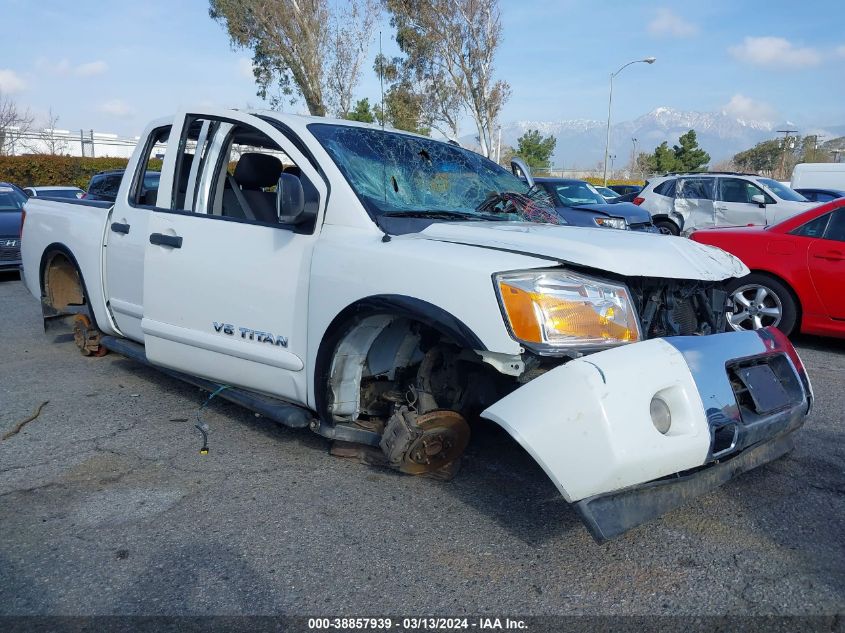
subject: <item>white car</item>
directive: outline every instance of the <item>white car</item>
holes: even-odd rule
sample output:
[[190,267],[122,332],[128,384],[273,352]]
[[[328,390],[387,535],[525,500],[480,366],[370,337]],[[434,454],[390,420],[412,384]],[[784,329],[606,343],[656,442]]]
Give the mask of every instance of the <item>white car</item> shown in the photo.
[[[724,333],[728,297],[722,283],[750,272],[737,258],[719,249],[659,234],[562,225],[530,185],[481,155],[434,139],[360,123],[271,112],[197,108],[150,123],[126,169],[114,202],[28,200],[23,230],[23,275],[29,291],[40,301],[45,325],[72,319],[79,350],[96,356],[111,350],[159,368],[292,427],[307,429],[336,442],[336,452],[412,474],[453,475],[469,439],[469,419],[501,425],[540,464],[566,500],[574,504],[596,540],[609,539],[790,450],[813,399],[804,367],[787,338],[776,329]],[[167,145],[155,189],[144,185],[147,165]]]
[[673,174],[651,179],[633,202],[651,213],[655,225],[664,233],[676,235],[687,235],[694,230],[711,227],[731,226],[766,225],[774,224],[812,208],[815,204],[776,180],[754,175],[725,172]]
[[85,191],[78,187],[70,186],[33,186],[22,189],[29,198],[38,197],[63,198],[80,199],[85,195]]

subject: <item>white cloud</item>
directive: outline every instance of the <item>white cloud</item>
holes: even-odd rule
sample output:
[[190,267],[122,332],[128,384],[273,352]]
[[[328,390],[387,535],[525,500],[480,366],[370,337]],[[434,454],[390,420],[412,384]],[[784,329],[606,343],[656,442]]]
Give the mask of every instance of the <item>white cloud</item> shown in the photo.
[[72,64],[68,59],[64,58],[56,62],[53,62],[45,58],[40,58],[35,62],[36,69],[40,72],[66,77],[70,76],[85,77],[89,77],[105,73],[109,67],[105,61],[99,60],[78,64]]
[[764,37],[746,37],[742,44],[730,47],[729,51],[736,59],[755,66],[774,68],[802,68],[816,65],[821,62],[822,56],[817,50],[809,47],[797,47],[784,38],[768,36]]
[[237,67],[239,75],[245,78],[250,80],[254,80],[253,63],[251,59],[244,57],[240,57],[238,61]]
[[668,8],[659,8],[654,18],[648,25],[648,31],[653,35],[675,37],[681,38],[693,35],[699,30],[696,26],[681,17]]
[[723,106],[722,111],[726,114],[742,120],[773,122],[777,117],[777,112],[772,106],[764,102],[756,101],[749,97],[738,93],[734,95],[727,104]]
[[108,64],[104,61],[98,60],[96,61],[89,62],[78,65],[74,69],[74,74],[81,77],[88,77],[102,74],[108,71]]
[[111,99],[101,104],[98,108],[100,112],[119,118],[125,118],[134,114],[134,111],[127,103],[120,99]]
[[22,78],[14,71],[9,69],[0,69],[0,91],[6,93],[14,93],[22,91],[26,88],[26,84]]

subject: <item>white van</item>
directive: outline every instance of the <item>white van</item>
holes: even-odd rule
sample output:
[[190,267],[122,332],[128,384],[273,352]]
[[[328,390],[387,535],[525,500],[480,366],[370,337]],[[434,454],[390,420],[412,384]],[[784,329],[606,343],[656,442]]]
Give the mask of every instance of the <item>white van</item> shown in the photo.
[[845,163],[799,163],[794,168],[791,181],[791,189],[806,188],[819,188],[845,190]]

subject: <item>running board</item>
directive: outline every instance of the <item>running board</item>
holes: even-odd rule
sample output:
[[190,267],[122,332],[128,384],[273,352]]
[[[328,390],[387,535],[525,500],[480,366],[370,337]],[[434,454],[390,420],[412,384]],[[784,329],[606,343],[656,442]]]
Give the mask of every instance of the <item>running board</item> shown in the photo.
[[[317,434],[332,440],[338,440],[378,447],[382,436],[377,433],[345,424],[328,425],[315,418],[310,410],[288,402],[240,388],[230,387],[220,392],[218,396],[261,415],[280,424],[293,428],[309,428]],[[210,393],[217,391],[222,385],[215,382],[156,365],[147,360],[144,346],[135,342],[111,336],[102,336],[100,344],[111,351],[148,366],[177,379],[198,387]]]

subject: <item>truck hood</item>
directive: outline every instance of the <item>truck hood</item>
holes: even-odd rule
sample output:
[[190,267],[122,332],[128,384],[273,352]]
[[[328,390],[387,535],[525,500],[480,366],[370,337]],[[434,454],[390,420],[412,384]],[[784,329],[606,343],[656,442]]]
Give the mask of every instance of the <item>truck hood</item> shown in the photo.
[[714,281],[743,276],[749,273],[748,268],[736,257],[720,249],[696,243],[684,238],[656,234],[595,228],[511,222],[437,222],[420,232],[397,236],[392,239],[425,239],[514,252],[615,273],[619,275]]
[[640,207],[629,202],[622,202],[618,203],[607,203],[601,204],[595,203],[574,205],[570,208],[595,212],[603,214],[610,217],[622,217],[626,218],[629,224],[638,224],[651,222],[651,216],[648,211]]

